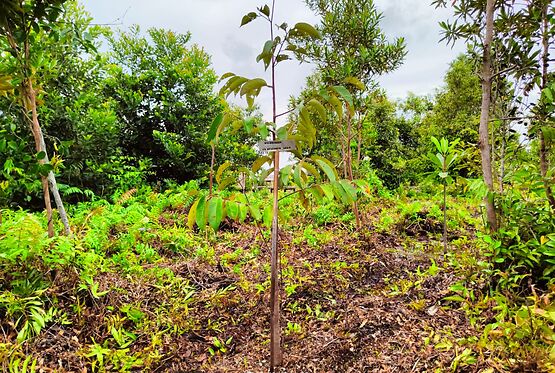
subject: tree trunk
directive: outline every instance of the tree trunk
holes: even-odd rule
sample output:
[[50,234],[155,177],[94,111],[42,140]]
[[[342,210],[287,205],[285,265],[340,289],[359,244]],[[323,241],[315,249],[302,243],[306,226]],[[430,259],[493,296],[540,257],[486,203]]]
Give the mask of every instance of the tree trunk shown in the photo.
[[[348,178],[351,182],[355,179],[353,177],[352,160],[352,152],[351,148],[352,132],[352,118],[348,106],[347,127],[347,155],[348,165],[347,163]],[[355,215],[355,220],[357,229],[360,229],[361,225],[360,216],[358,208],[358,204],[357,201],[354,201],[352,206],[354,215]]]
[[361,161],[361,157],[362,137],[362,127],[364,118],[361,118],[358,124],[358,128],[357,129],[358,133],[357,144],[357,162],[359,165]]
[[[542,10],[542,21],[543,25],[542,40],[542,77],[540,90],[542,91],[547,87],[548,79],[549,51],[549,29],[548,10],[549,2],[546,0]],[[543,129],[540,129],[539,134],[539,139],[540,145],[539,150],[541,175],[543,179],[546,195],[552,210],[555,210],[555,201],[549,180],[547,179],[547,175],[549,166],[548,155],[548,151],[545,140]],[[541,113],[540,126],[544,126],[546,122],[547,113]]]
[[493,195],[494,191],[491,158],[491,151],[489,141],[489,113],[491,101],[492,78],[491,57],[491,46],[493,39],[493,35],[495,0],[487,0],[486,11],[486,33],[483,46],[483,55],[481,80],[482,88],[482,99],[479,132],[479,146],[481,154],[483,178],[488,190],[488,195],[484,200],[486,207],[487,219],[490,230],[497,231],[498,227]]
[[[39,131],[38,118],[36,112],[36,101],[31,82],[30,79],[26,84],[24,83],[22,87],[23,89],[23,95],[28,101],[32,111],[32,116],[30,124],[30,128],[35,142],[35,149],[37,153],[45,150],[40,139]],[[53,214],[48,181],[48,177],[41,175],[41,182],[43,190],[43,197],[45,205],[47,218],[47,225],[48,235],[51,239],[54,235],[53,222]],[[40,165],[44,165],[48,161],[43,157],[37,161]],[[24,110],[27,110],[26,106],[24,103]]]
[[[271,231],[271,246],[270,307],[270,373],[275,372],[275,368],[283,364],[283,354],[281,340],[280,318],[279,277],[280,272],[279,265],[279,223],[278,219],[279,215],[279,180],[280,156],[279,151],[274,151],[273,192],[273,215]],[[272,56],[271,66],[272,92],[272,117],[275,131],[273,133],[273,140],[276,140],[277,125],[276,94],[276,81],[275,74],[276,58]],[[271,8],[270,27],[271,40],[274,40],[273,20],[274,16],[275,0],[273,0]]]
[[447,215],[446,196],[446,182],[444,182],[443,189],[443,208],[444,212],[443,221],[443,234],[444,250],[444,254],[448,253],[447,252],[447,227],[446,223],[447,219]]
[[[68,218],[58,189],[56,179],[54,174],[51,170],[46,177],[42,177],[43,190],[49,224],[49,235],[53,233],[53,227],[50,226],[52,218],[52,211],[50,199],[49,186],[53,196],[61,219],[64,226],[65,235],[71,235],[71,231]],[[36,95],[31,81],[29,78],[26,83],[27,96],[30,104],[32,113],[31,128],[34,138],[37,152],[44,152],[45,157],[38,161],[42,164],[48,163],[49,161],[43,135],[38,118],[36,103]]]
[[499,190],[502,195],[504,192],[504,186],[505,168],[506,146],[507,138],[506,140],[507,132],[507,127],[506,120],[503,120],[503,124],[502,141],[500,153],[500,162],[499,181]]

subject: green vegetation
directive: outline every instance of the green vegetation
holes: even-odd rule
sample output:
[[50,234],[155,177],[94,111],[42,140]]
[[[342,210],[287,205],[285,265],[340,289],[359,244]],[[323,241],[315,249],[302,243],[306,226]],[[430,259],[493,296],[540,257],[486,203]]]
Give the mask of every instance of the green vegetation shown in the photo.
[[[0,368],[7,372],[254,371],[310,371],[551,372],[555,370],[555,206],[552,189],[554,179],[555,85],[550,47],[555,39],[553,3],[542,0],[518,7],[494,1],[433,1],[437,7],[453,7],[457,23],[441,22],[447,42],[464,40],[470,49],[452,62],[441,88],[432,96],[407,95],[407,99],[392,102],[375,78],[398,68],[408,52],[403,37],[390,41],[380,27],[383,16],[373,1],[305,1],[319,18],[319,24],[277,22],[282,3],[262,4],[237,22],[242,26],[266,20],[270,32],[257,57],[270,78],[241,76],[231,72],[218,77],[203,46],[191,44],[192,34],[154,28],[142,32],[138,25],[117,33],[107,26],[93,25],[90,15],[74,0],[5,0],[0,7]],[[297,59],[317,67],[284,113],[276,111],[276,91],[283,65]],[[296,142],[288,161],[280,166],[279,153],[260,154],[254,144],[267,139]],[[262,92],[270,93],[272,108],[259,107]],[[246,99],[246,108],[226,101],[233,95]]]

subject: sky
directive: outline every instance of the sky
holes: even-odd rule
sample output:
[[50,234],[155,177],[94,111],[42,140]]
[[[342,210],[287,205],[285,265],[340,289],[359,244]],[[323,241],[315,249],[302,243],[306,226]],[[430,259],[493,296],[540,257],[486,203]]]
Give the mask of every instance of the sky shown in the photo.
[[[258,0],[156,0],[80,0],[91,14],[97,24],[116,24],[118,28],[125,29],[136,23],[144,30],[153,27],[161,27],[182,33],[191,32],[193,42],[204,48],[212,57],[213,67],[218,75],[230,71],[250,78],[261,77],[269,81],[269,74],[255,60],[268,36],[268,27],[266,22],[253,22],[243,27],[239,27],[242,16],[266,2]],[[451,61],[465,49],[461,42],[453,48],[439,41],[441,37],[438,22],[450,18],[449,10],[436,9],[429,4],[432,0],[375,0],[376,7],[384,16],[381,26],[388,38],[402,37],[406,39],[408,54],[402,67],[397,70],[379,78],[379,82],[391,99],[401,99],[411,92],[421,95],[431,94],[442,85],[444,75]],[[308,64],[299,64],[293,61],[288,61],[278,65],[276,86],[278,111],[286,111],[289,96],[298,94],[302,88],[305,80],[314,67]],[[303,0],[276,0],[276,23],[285,21],[292,26],[297,22],[317,23],[318,19],[305,5]],[[262,93],[258,101],[265,116],[269,114],[271,99],[269,95]]]

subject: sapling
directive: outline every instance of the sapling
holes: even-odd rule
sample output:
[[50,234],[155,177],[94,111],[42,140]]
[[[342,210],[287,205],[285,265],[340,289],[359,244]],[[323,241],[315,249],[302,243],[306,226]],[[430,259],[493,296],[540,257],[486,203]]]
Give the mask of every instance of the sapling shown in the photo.
[[433,136],[432,135],[431,139],[436,148],[437,154],[429,153],[428,156],[433,163],[436,169],[434,173],[440,180],[443,186],[443,234],[444,252],[447,253],[447,213],[446,198],[447,190],[446,192],[447,185],[452,183],[453,179],[450,173],[456,160],[459,156],[455,149],[460,140],[458,139],[451,142],[444,138],[440,140]]
[[[282,363],[279,288],[279,256],[278,227],[279,187],[290,182],[294,185],[296,195],[303,206],[308,208],[310,195],[316,200],[322,200],[324,196],[338,199],[347,205],[352,204],[357,200],[358,189],[348,180],[341,180],[335,167],[330,161],[318,156],[305,156],[316,143],[316,129],[311,118],[316,115],[326,119],[328,113],[326,106],[334,108],[339,119],[343,116],[343,106],[352,102],[352,96],[344,86],[334,86],[322,89],[318,97],[296,104],[292,109],[281,113],[277,112],[276,85],[276,66],[305,52],[294,43],[300,39],[316,39],[320,37],[319,32],[311,25],[300,21],[291,27],[287,23],[275,24],[274,19],[275,0],[271,5],[264,5],[242,17],[241,27],[259,18],[268,22],[270,38],[264,45],[261,52],[257,57],[257,62],[262,62],[270,74],[270,83],[260,77],[251,79],[231,73],[224,74],[220,79],[225,81],[219,93],[226,96],[233,94],[245,97],[249,108],[253,107],[255,98],[265,89],[269,90],[272,98],[272,121],[257,123],[247,119],[241,123],[248,134],[259,134],[264,139],[270,136],[275,143],[287,140],[288,143],[295,142],[295,149],[288,149],[296,158],[294,163],[281,169],[279,165],[279,147],[271,150],[271,154],[259,158],[254,162],[251,170],[253,174],[260,172],[264,179],[273,172],[273,204],[264,211],[263,221],[271,227],[270,324],[270,372]],[[251,205],[243,194],[232,194],[224,199],[222,197],[202,194],[189,211],[189,226],[197,225],[201,230],[208,222],[215,230],[225,216],[243,221],[248,213],[258,222],[262,217],[257,206]],[[237,122],[226,112],[214,120],[208,134],[208,141],[215,141],[219,135],[225,136],[225,126],[235,127]],[[296,119],[282,126],[278,126],[277,119],[293,112]],[[366,183],[359,181],[354,181],[365,193],[368,189]],[[263,170],[265,163],[273,167]]]

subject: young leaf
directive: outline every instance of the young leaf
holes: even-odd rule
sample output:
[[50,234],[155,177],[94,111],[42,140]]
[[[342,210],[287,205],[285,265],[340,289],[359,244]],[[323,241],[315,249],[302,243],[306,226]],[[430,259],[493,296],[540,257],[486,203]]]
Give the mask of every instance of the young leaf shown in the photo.
[[196,218],[197,209],[199,202],[200,199],[197,199],[193,204],[190,209],[188,215],[187,224],[188,228],[192,230],[194,226]]
[[258,17],[258,16],[255,12],[251,12],[243,16],[241,23],[241,27],[249,23]]
[[220,125],[222,122],[224,115],[223,113],[219,113],[213,121],[209,130],[207,137],[207,141],[210,142],[216,137],[217,130]]
[[317,113],[322,121],[326,121],[327,117],[327,112],[324,106],[319,101],[315,99],[311,99],[307,104],[308,107],[312,108],[313,111]]
[[350,106],[351,107],[353,107],[353,98],[350,92],[343,86],[333,86],[333,90],[339,94]]
[[266,156],[262,156],[255,160],[252,166],[252,170],[254,173],[258,172],[258,171],[264,164],[269,163],[273,160],[270,157]]
[[270,227],[272,225],[273,215],[273,206],[270,204],[268,204],[264,210],[263,215],[263,222],[266,227]]
[[196,223],[199,229],[203,230],[205,228],[206,224],[206,198],[204,195],[199,198],[197,205],[196,212]]
[[310,37],[314,39],[320,39],[321,35],[319,31],[311,25],[307,23],[301,22],[300,22],[296,24],[295,25],[293,29],[302,35]]
[[223,201],[221,197],[217,196],[212,198],[208,201],[208,222],[211,227],[216,231],[218,229],[221,222],[223,218]]
[[259,8],[259,11],[268,17],[270,16],[270,9],[268,5],[266,3],[263,7]]
[[239,205],[237,202],[233,201],[226,201],[225,206],[225,208],[227,212],[227,216],[232,219],[236,221],[238,220],[239,214]]
[[331,162],[330,162],[324,158],[317,156],[313,156],[312,158],[315,163],[322,169],[330,181],[332,182],[336,181],[337,177],[337,171]]
[[221,184],[221,177],[224,171],[231,166],[231,162],[227,161],[226,162],[219,166],[219,167],[215,175],[216,182],[219,184],[220,182]]
[[255,92],[257,93],[255,95],[259,94],[255,91],[259,91],[262,87],[267,86],[267,84],[265,80],[261,78],[256,78],[248,81],[244,84],[243,85],[240,91],[240,96],[243,96],[247,94],[252,94]]

